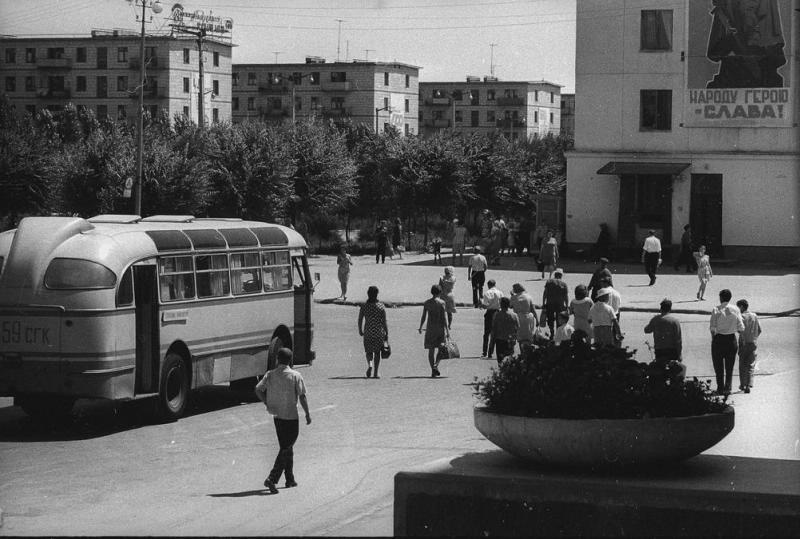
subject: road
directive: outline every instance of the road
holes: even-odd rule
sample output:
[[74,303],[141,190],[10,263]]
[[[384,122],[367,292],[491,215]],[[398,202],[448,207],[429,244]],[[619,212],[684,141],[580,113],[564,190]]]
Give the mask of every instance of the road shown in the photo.
[[[298,487],[270,495],[261,485],[278,449],[273,427],[261,403],[246,403],[222,386],[196,392],[190,415],[172,424],[151,424],[144,418],[142,405],[79,401],[70,424],[52,428],[34,424],[17,407],[0,408],[0,506],[4,516],[1,535],[392,535],[393,476],[395,472],[447,456],[495,448],[472,427],[472,381],[489,373],[494,361],[478,359],[482,329],[481,311],[461,308],[456,315],[453,334],[465,357],[442,364],[442,378],[432,379],[417,330],[421,308],[415,307],[388,309],[393,356],[384,362],[379,380],[364,379],[365,363],[356,327],[357,309],[345,306],[317,305],[316,364],[300,369],[308,384],[313,423],[302,427],[294,455]],[[759,369],[753,394],[732,394],[737,416],[735,430],[708,453],[800,460],[800,362],[798,358],[800,317],[764,318]],[[712,379],[706,316],[682,315],[688,375]],[[622,313],[627,345],[639,349],[638,360],[648,359],[642,329],[651,314]]]

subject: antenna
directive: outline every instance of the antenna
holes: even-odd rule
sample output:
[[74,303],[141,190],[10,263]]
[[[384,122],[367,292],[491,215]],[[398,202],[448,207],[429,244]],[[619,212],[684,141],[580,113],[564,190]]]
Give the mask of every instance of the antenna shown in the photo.
[[491,52],[490,61],[490,76],[494,76],[494,67],[493,55],[494,47],[498,45],[497,43],[490,43]]
[[365,49],[365,61],[368,61],[369,57],[369,52],[375,52],[375,50],[373,49]]
[[283,53],[280,51],[273,51],[273,53],[275,56],[275,64],[279,63],[278,62],[278,55]]
[[339,62],[340,60],[340,51],[341,29],[341,25],[343,21],[342,19],[336,18],[338,19],[334,19],[338,22],[338,27],[337,48],[337,60],[335,61]]

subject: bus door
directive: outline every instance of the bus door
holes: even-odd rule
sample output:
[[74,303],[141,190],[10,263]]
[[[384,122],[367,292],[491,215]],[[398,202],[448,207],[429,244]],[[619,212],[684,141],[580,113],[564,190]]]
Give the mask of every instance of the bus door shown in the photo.
[[294,293],[294,333],[293,346],[294,364],[311,364],[314,358],[314,354],[311,349],[313,337],[313,326],[311,314],[313,287],[311,282],[307,259],[304,253],[298,253],[292,252],[292,258]]
[[135,394],[156,393],[158,388],[160,357],[160,336],[158,291],[157,278],[157,267],[154,263],[146,265],[137,265],[133,267],[134,275],[136,329],[136,363]]

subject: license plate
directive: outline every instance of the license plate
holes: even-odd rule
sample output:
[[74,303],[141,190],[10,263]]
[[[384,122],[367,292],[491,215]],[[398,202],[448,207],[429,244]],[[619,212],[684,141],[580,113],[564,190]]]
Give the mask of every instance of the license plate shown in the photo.
[[50,351],[58,347],[59,340],[60,317],[32,317],[28,316],[20,317],[14,317],[2,316],[0,320],[0,351],[9,352]]

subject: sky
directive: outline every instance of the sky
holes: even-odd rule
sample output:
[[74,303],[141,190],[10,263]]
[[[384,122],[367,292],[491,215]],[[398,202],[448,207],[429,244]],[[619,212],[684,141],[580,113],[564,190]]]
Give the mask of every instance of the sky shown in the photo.
[[[514,81],[546,80],[564,86],[562,93],[574,92],[575,52],[575,0],[213,0],[181,0],[185,11],[200,10],[233,19],[233,63],[304,62],[306,56],[321,56],[330,61],[341,60],[397,61],[421,67],[420,81],[463,81],[467,75],[483,76],[493,74],[501,80]],[[88,35],[92,29],[126,29],[138,31],[137,10],[128,0],[0,0],[0,34],[28,37],[44,35]],[[164,11],[148,25],[148,31],[165,29],[165,18],[175,0],[164,0]]]

